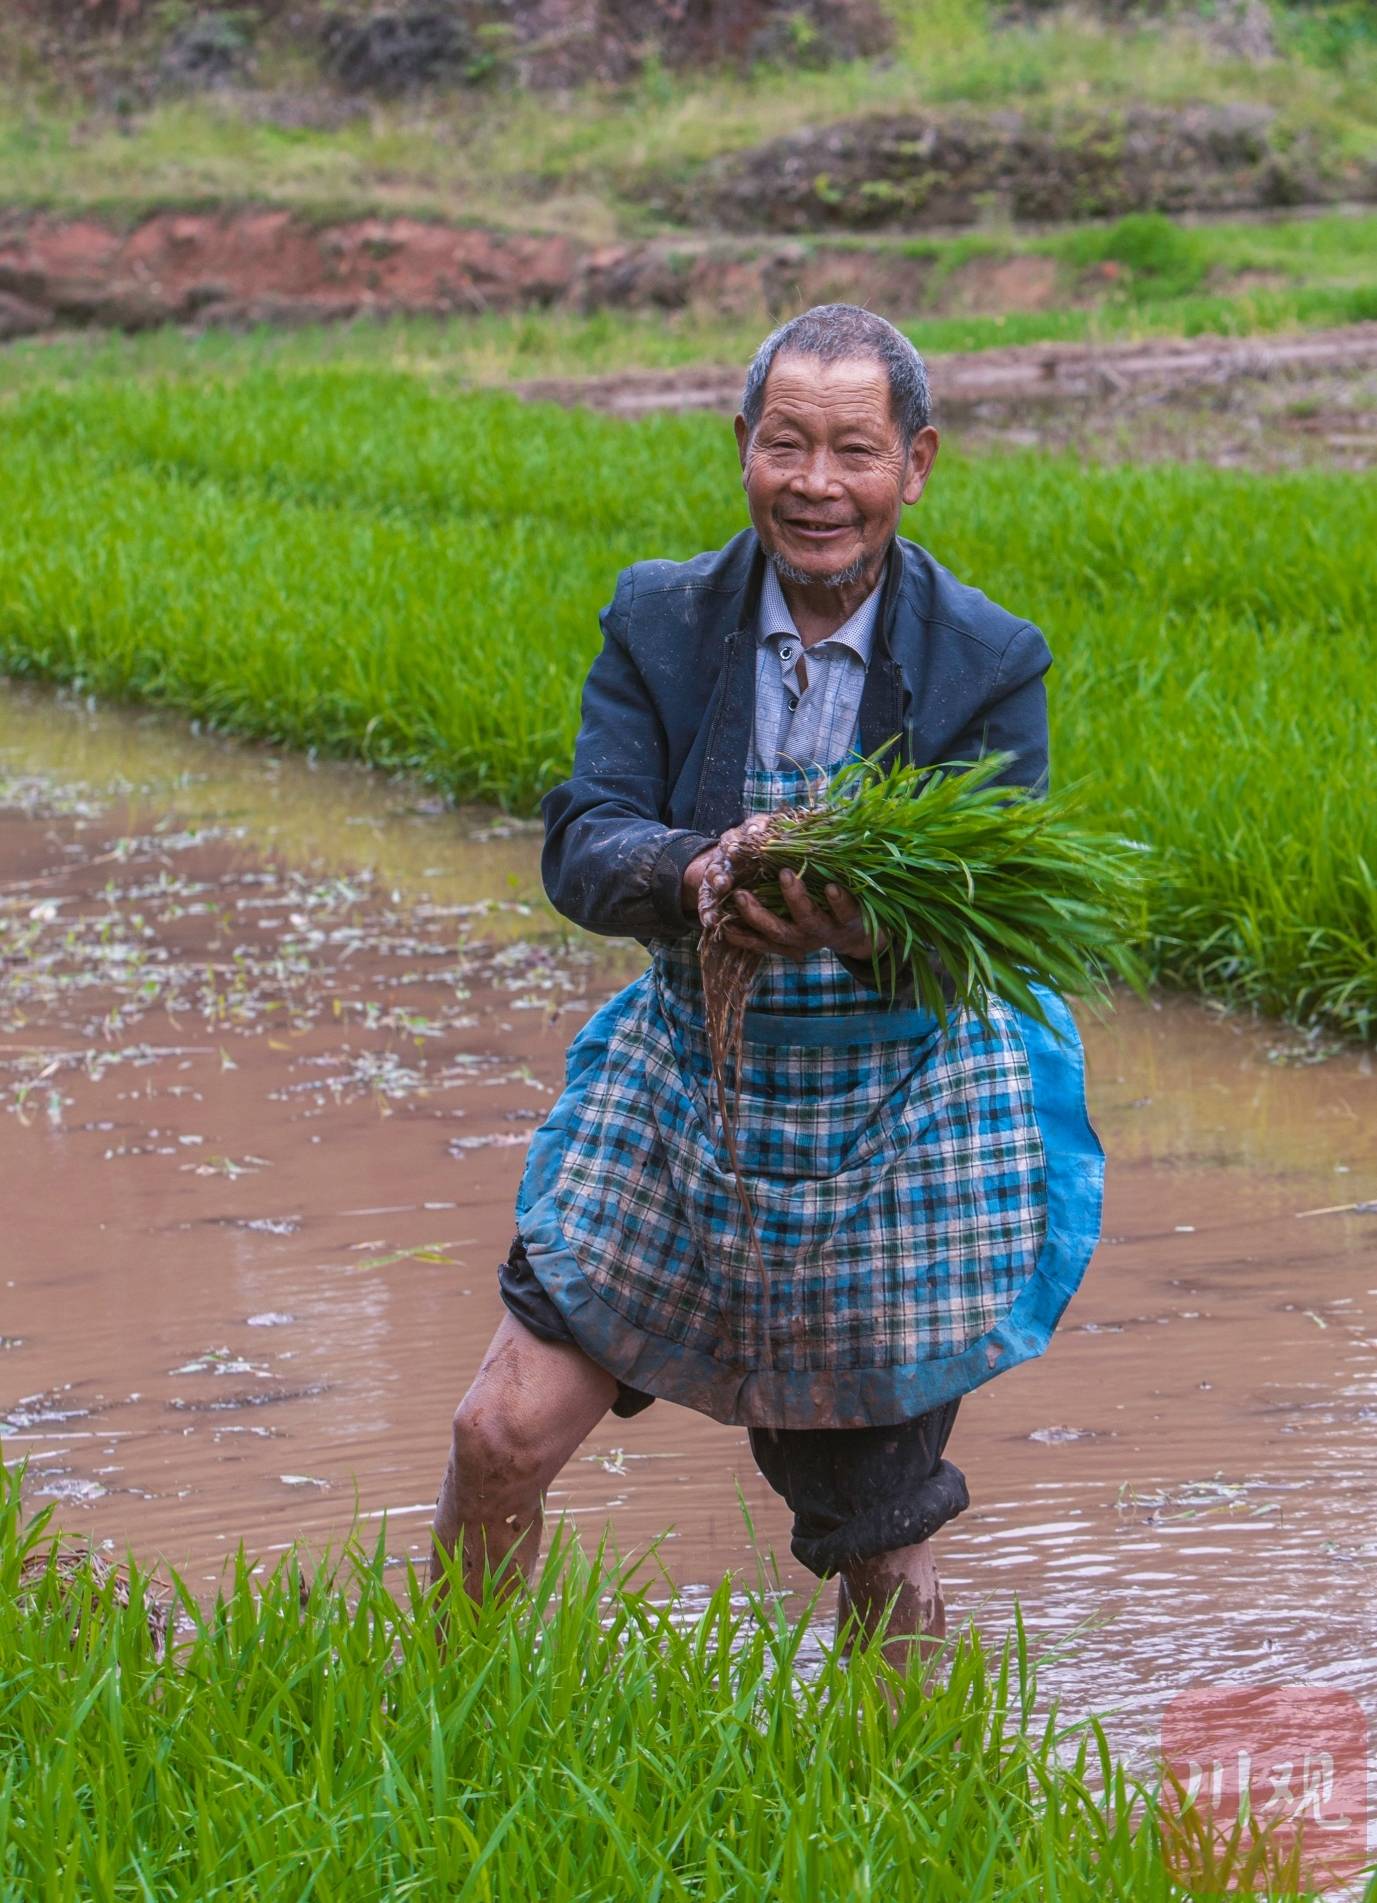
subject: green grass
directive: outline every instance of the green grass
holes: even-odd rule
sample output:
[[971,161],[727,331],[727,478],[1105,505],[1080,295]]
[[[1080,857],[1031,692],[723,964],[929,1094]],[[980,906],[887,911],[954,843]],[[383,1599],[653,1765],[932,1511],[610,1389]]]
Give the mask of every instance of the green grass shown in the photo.
[[[6,410],[7,533],[0,544],[0,668],[183,710],[219,727],[422,773],[446,790],[527,810],[566,766],[577,719],[577,692],[618,567],[649,555],[683,556],[723,542],[744,520],[734,450],[722,421],[702,414],[625,424],[489,395],[455,395],[401,372],[325,367],[191,381],[111,381],[20,396]],[[1377,666],[1377,481],[1317,472],[1262,476],[1175,465],[1100,468],[1034,451],[972,462],[945,454],[911,531],[954,569],[1045,628],[1059,662],[1051,682],[1055,777],[1086,782],[1090,817],[1156,847],[1162,868],[1144,952],[1159,979],[1365,1037],[1377,1034],[1377,756],[1371,744]]]
[[[1104,18],[1065,7],[1019,25],[978,0],[895,0],[901,28],[894,56],[827,68],[672,74],[653,62],[634,84],[586,86],[558,99],[502,87],[442,92],[406,104],[375,102],[347,122],[316,129],[241,110],[234,101],[171,99],[143,107],[138,84],[121,87],[119,75],[156,67],[156,43],[179,10],[163,9],[150,36],[106,47],[106,83],[85,88],[107,102],[94,110],[19,24],[0,52],[0,203],[132,214],[163,205],[269,202],[311,212],[408,210],[605,235],[640,221],[634,198],[649,171],[679,176],[710,159],[773,137],[864,112],[1019,108],[1028,111],[1246,100],[1275,108],[1283,137],[1308,132],[1336,156],[1370,156],[1377,145],[1371,114],[1377,42],[1355,6],[1319,6],[1285,25],[1282,58],[1260,65],[1218,52],[1173,11]],[[266,97],[332,96],[311,57],[310,27],[260,28],[259,86]]]
[[918,1896],[940,1903],[1013,1903],[1014,1898],[1163,1903],[1181,1896],[1159,1854],[1152,1803],[1114,1762],[1097,1724],[1072,1729],[1035,1719],[1036,1671],[1021,1634],[997,1658],[963,1635],[934,1691],[897,1679],[876,1648],[858,1648],[848,1667],[829,1650],[806,1682],[796,1669],[803,1631],[769,1594],[718,1588],[700,1615],[676,1606],[654,1569],[588,1565],[570,1548],[549,1561],[528,1602],[475,1608],[455,1597],[455,1643],[438,1649],[433,1609],[411,1573],[388,1575],[383,1548],[349,1552],[337,1570],[307,1570],[294,1554],[254,1577],[242,1559],[208,1609],[180,1586],[175,1600],[187,1629],[161,1660],[149,1643],[143,1581],[135,1576],[127,1605],[83,1568],[41,1562],[43,1526],[22,1524],[16,1475],[0,1485],[0,1898],[6,1903],[254,1898],[256,1903],[588,1899],[588,1903],[817,1903]]

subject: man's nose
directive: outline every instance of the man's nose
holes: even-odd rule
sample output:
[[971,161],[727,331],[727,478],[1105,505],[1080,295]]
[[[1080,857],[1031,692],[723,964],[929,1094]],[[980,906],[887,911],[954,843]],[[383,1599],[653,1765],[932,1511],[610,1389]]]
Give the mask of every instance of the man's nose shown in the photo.
[[837,466],[832,456],[825,448],[818,448],[804,460],[794,473],[790,486],[797,494],[814,498],[821,498],[837,492],[839,486]]

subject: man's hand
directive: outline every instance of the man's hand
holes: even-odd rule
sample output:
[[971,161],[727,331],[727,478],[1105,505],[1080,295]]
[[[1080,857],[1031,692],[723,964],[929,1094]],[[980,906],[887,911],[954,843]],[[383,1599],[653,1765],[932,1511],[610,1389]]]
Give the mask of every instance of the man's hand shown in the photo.
[[724,919],[723,938],[740,949],[801,961],[814,951],[826,949],[846,958],[870,960],[886,948],[872,942],[855,899],[840,886],[828,885],[823,906],[812,901],[799,875],[786,869],[779,874],[780,889],[790,916],[781,919],[736,882],[753,858],[752,845],[768,827],[768,816],[758,815],[723,834],[715,845],[691,861],[684,874],[683,901],[686,914],[696,913],[704,929],[714,928]]

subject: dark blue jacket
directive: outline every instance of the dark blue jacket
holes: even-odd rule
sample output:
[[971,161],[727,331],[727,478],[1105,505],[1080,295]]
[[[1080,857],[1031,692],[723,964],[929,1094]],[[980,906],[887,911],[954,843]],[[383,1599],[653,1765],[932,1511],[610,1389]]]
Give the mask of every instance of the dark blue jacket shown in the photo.
[[[621,572],[612,602],[600,617],[605,643],[586,680],[572,776],[546,795],[543,878],[559,912],[592,932],[649,939],[678,937],[693,928],[680,906],[683,872],[692,858],[743,817],[743,788],[753,731],[757,612],[764,558],[754,530],[746,529],[724,547],[682,563],[649,559]],[[1004,777],[1013,784],[1041,787],[1048,771],[1044,675],[1052,658],[1040,632],[958,581],[919,545],[897,538],[889,556],[884,597],[861,704],[859,745],[869,754],[900,737],[904,759],[921,765],[973,759],[996,749],[1017,757]]]

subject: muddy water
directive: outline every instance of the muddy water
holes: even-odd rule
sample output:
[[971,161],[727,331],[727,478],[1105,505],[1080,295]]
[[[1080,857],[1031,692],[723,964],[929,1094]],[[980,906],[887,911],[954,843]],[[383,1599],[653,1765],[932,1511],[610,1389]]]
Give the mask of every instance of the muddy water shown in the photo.
[[[557,1087],[564,1045],[584,1014],[624,976],[597,946],[563,937],[538,897],[532,830],[441,810],[411,789],[8,690],[0,704],[0,1250],[0,1413],[7,1462],[26,1458],[33,1502],[55,1501],[62,1524],[212,1581],[239,1540],[267,1559],[298,1536],[321,1548],[359,1522],[398,1559],[421,1553],[450,1413],[500,1313],[493,1286],[527,1140]],[[1377,1137],[1377,1074],[1363,1056],[1319,1061],[1292,1037],[1176,1003],[1087,1024],[1092,1106],[1111,1159],[1105,1243],[1050,1355],[969,1399],[953,1441],[975,1504],[939,1541],[951,1609],[1001,1631],[1016,1593],[1037,1636],[1070,1645],[1049,1679],[1070,1710],[1114,1708],[1120,1737],[1148,1742],[1171,1690],[1224,1677],[1321,1680],[1365,1691],[1377,1661],[1371,1612],[1377,1484],[1377,1212]],[[609,1525],[624,1552],[661,1535],[668,1570],[687,1589],[774,1552],[786,1587],[809,1585],[789,1556],[783,1513],[752,1469],[743,1435],[662,1403],[631,1423],[610,1421],[568,1468],[552,1504],[592,1534]],[[753,1547],[736,1500],[739,1482],[758,1534]]]

